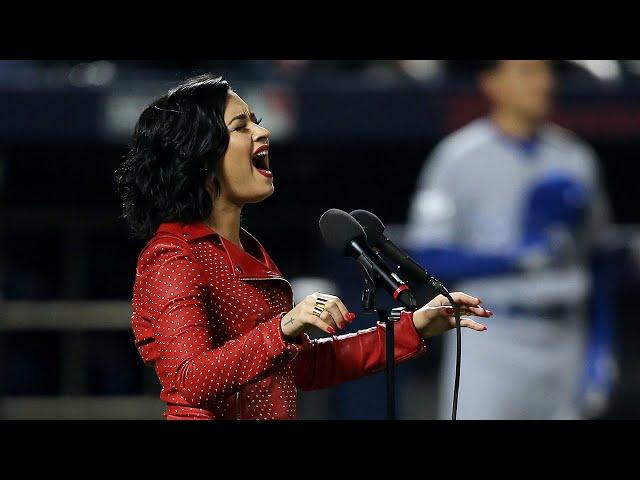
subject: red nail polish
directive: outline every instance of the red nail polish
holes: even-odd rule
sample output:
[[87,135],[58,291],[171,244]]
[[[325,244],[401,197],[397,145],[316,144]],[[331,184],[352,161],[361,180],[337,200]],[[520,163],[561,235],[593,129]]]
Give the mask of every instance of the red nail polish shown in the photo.
[[448,308],[445,308],[445,313],[449,314],[450,315],[454,314],[454,309],[450,307],[446,307]]
[[347,315],[347,319],[350,323],[351,322],[356,318],[356,314],[351,312],[350,311]]
[[333,327],[329,326],[330,327],[327,327],[328,332],[333,335],[334,334],[336,333],[335,329]]

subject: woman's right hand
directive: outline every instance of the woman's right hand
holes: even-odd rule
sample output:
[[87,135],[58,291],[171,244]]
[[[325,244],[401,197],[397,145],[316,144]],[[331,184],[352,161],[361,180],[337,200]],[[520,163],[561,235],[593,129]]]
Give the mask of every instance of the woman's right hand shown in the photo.
[[[427,338],[441,334],[456,327],[456,323],[453,316],[454,311],[448,299],[442,295],[438,295],[423,307],[413,313],[413,321],[417,330],[423,338]],[[480,317],[488,318],[492,316],[493,312],[481,306],[482,301],[478,298],[461,292],[455,292],[450,295],[459,306],[461,315],[472,315]],[[478,331],[483,331],[488,330],[486,326],[471,319],[465,316],[461,318],[460,326]]]
[[[348,310],[343,303],[337,296],[326,294],[316,292],[308,296],[284,316],[281,321],[281,329],[284,335],[288,337],[295,337],[315,327],[332,335],[336,334],[336,329],[341,329],[345,327],[346,322],[352,322],[356,315]],[[318,299],[325,300],[324,307],[324,311],[318,316],[313,313],[314,308]]]

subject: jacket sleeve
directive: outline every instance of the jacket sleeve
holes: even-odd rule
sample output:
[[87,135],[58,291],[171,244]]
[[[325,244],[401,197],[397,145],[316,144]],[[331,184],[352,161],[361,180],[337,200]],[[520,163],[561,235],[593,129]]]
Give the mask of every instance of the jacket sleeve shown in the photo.
[[[302,390],[314,390],[330,387],[384,370],[386,361],[385,342],[385,325],[378,321],[377,326],[350,334],[315,340],[309,340],[306,336],[305,347],[292,363],[296,386]],[[426,343],[419,335],[414,326],[411,312],[402,312],[401,317],[395,324],[395,361],[399,363],[420,356],[426,352]]]
[[295,357],[301,348],[293,342],[285,341],[280,328],[281,314],[262,323],[244,334],[221,345],[215,345],[209,314],[208,304],[210,296],[203,272],[203,267],[193,256],[186,246],[181,245],[179,240],[165,241],[154,247],[153,258],[143,273],[146,277],[146,310],[152,313],[153,336],[157,346],[156,369],[172,379],[171,383],[186,400],[196,406],[207,405],[217,397],[230,395],[249,382],[264,377]]

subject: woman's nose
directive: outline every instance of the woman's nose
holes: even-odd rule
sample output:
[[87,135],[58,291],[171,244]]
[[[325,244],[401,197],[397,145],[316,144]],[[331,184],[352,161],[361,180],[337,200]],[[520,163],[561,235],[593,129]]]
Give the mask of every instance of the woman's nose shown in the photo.
[[257,141],[263,139],[269,139],[271,134],[269,130],[259,125],[255,125],[254,137],[254,141]]

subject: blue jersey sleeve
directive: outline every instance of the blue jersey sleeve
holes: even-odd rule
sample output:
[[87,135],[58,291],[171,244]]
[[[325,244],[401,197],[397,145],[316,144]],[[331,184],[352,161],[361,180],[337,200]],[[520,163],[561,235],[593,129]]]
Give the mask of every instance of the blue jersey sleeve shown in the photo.
[[452,247],[443,247],[419,249],[410,249],[411,254],[416,261],[441,280],[447,282],[454,282],[464,278],[497,275],[516,271],[516,262],[510,255],[489,254],[480,252],[472,252],[461,247],[450,246]]

